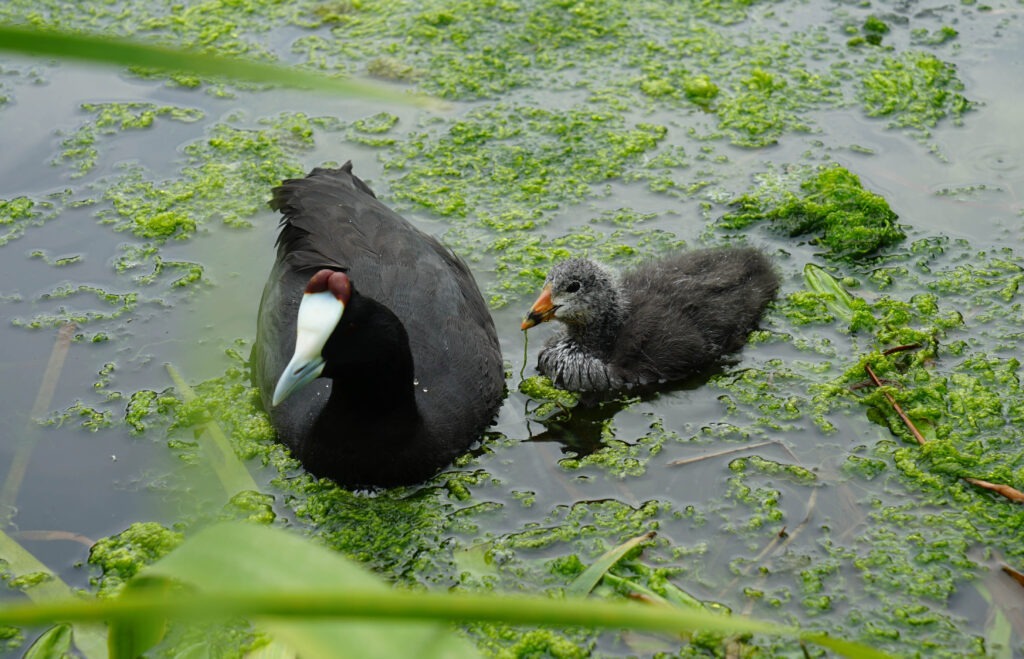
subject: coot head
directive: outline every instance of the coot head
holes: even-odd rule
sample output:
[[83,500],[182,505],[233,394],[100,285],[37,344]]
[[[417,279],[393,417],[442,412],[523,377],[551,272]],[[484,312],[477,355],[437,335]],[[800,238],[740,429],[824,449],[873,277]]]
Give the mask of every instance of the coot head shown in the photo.
[[272,405],[277,406],[290,395],[323,374],[326,363],[323,353],[325,346],[337,327],[352,296],[352,284],[345,273],[324,269],[316,273],[310,280],[305,289],[298,309],[295,348],[293,355],[278,381],[273,394]]
[[621,320],[626,302],[617,273],[595,262],[581,258],[572,258],[555,265],[548,275],[541,293],[523,321],[521,329],[526,330],[538,324],[554,319],[571,326],[585,326],[597,323],[616,322]]

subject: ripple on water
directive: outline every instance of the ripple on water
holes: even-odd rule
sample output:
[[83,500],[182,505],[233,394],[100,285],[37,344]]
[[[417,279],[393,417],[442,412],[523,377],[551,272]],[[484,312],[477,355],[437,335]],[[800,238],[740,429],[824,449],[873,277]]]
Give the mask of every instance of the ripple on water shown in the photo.
[[1014,149],[1012,143],[989,143],[978,145],[969,149],[963,161],[970,164],[971,168],[981,173],[992,173],[1003,174],[1020,170],[1024,164],[1024,155]]

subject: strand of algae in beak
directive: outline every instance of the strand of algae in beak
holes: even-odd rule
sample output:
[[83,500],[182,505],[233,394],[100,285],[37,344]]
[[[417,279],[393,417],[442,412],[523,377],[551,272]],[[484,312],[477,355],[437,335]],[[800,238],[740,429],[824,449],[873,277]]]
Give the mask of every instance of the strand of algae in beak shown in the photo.
[[[202,426],[203,432],[199,436],[199,442],[210,463],[228,496],[244,491],[259,491],[258,486],[245,466],[235,454],[230,442],[223,431],[215,421],[208,421]],[[198,400],[198,396],[171,364],[166,364],[166,369],[184,401],[191,402]]]

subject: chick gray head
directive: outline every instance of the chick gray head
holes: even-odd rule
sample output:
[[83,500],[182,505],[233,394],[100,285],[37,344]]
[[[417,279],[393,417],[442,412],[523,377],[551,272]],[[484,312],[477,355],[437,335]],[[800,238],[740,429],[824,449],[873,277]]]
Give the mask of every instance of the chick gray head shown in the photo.
[[607,340],[609,335],[618,331],[625,313],[625,297],[621,289],[618,274],[607,268],[584,258],[574,258],[556,264],[549,273],[541,293],[521,325],[524,330],[552,319],[560,321],[566,325],[569,333],[583,340],[592,338]]

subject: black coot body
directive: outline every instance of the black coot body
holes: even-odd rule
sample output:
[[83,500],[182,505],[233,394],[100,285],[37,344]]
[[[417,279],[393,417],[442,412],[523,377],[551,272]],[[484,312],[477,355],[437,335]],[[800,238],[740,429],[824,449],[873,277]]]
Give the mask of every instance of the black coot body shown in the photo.
[[560,388],[577,391],[606,391],[681,379],[742,347],[780,285],[769,258],[753,248],[719,248],[683,252],[646,263],[622,276],[592,261],[576,258],[559,263],[550,271],[542,292],[523,323],[522,330],[552,319],[562,321],[565,330],[549,340],[539,357],[538,368]]
[[[381,203],[347,163],[339,169],[314,169],[306,178],[288,180],[274,190],[270,206],[284,214],[277,243],[277,257],[262,296],[252,360],[253,378],[279,437],[310,472],[348,487],[405,485],[428,478],[469,447],[492,422],[504,394],[504,375],[499,343],[488,309],[468,268],[456,255]],[[305,298],[331,295],[314,275],[325,270],[319,280],[342,280],[344,290],[341,320],[331,320],[321,339],[322,349],[316,356],[323,365],[280,399],[285,368],[300,351],[296,345],[297,316]]]

